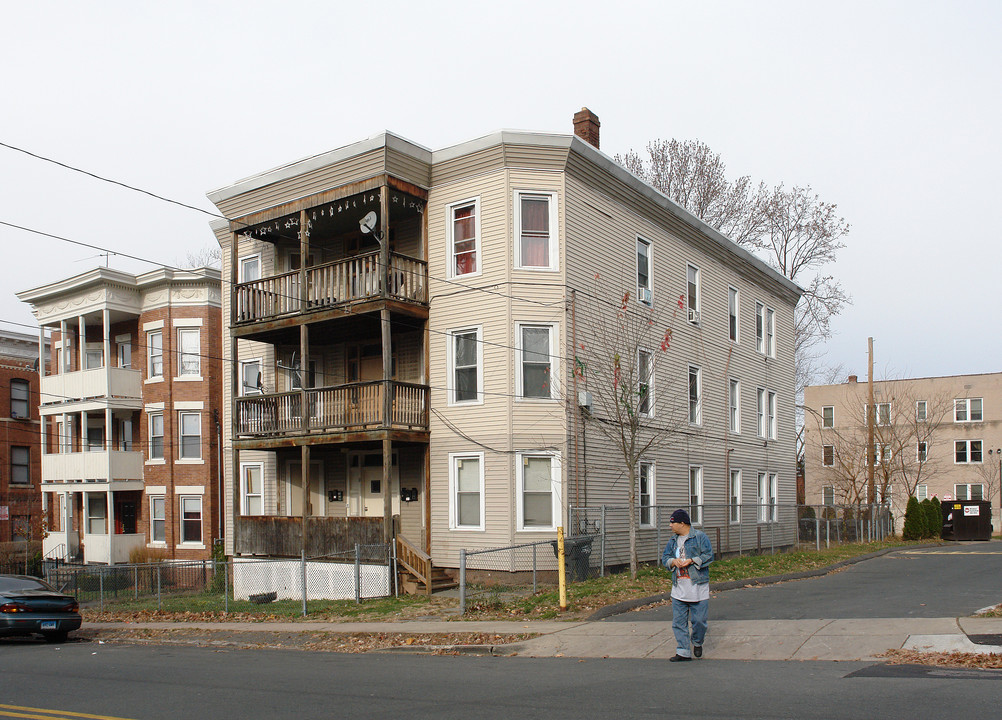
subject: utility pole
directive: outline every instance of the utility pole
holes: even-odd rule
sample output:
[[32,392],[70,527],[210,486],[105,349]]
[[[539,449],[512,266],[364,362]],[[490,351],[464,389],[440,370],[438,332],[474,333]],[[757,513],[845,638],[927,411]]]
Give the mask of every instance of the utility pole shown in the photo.
[[866,417],[867,429],[867,494],[868,505],[876,502],[874,471],[876,460],[874,437],[875,408],[874,395],[873,362],[873,339],[871,336],[868,340],[868,401]]

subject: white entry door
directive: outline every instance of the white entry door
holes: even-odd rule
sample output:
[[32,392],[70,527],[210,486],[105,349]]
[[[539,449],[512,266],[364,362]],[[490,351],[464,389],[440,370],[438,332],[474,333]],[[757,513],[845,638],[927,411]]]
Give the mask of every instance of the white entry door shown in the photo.
[[[351,490],[351,511],[353,515],[365,517],[384,517],[384,500],[382,484],[383,478],[382,456],[380,452],[366,455],[353,456],[349,461],[349,475]],[[399,497],[399,481],[397,465],[392,465],[390,474],[391,486],[390,490],[391,504],[391,514],[400,514]]]

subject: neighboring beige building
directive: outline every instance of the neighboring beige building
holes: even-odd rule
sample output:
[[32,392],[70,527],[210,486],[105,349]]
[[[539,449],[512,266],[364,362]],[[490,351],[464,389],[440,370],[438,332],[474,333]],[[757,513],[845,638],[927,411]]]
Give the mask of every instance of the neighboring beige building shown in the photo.
[[[614,319],[616,310],[586,302],[599,276],[613,282],[616,301],[629,290],[631,312],[656,301],[680,308],[666,362],[653,382],[654,396],[693,414],[671,446],[653,450],[642,471],[642,503],[706,507],[704,523],[727,527],[746,524],[745,545],[754,546],[757,526],[779,526],[778,505],[795,503],[794,310],[800,288],[686,212],[598,150],[598,118],[584,110],[575,117],[577,136],[501,131],[434,152],[388,132],[242,180],[208,195],[228,219],[211,225],[223,250],[224,322],[230,325],[224,426],[234,448],[226,457],[228,553],[299,556],[304,496],[311,518],[307,554],[383,536],[387,523],[440,566],[457,568],[460,551],[553,539],[574,503],[624,505],[629,491],[615,449],[584,421],[575,392],[575,342],[590,329]],[[790,512],[779,540],[793,542],[796,515]],[[308,494],[303,492],[302,467],[311,466]]]
[[[1002,464],[1002,373],[878,381],[874,382],[874,405],[875,485],[878,499],[886,497],[900,520],[909,496],[964,500],[983,499],[998,505]],[[806,387],[805,392],[805,487],[807,504],[853,504],[867,501],[866,422],[868,384],[851,375],[845,384]],[[993,521],[999,527],[997,509]]]
[[160,269],[137,275],[108,268],[96,269],[16,294],[19,299],[30,304],[41,329],[37,347],[51,346],[51,356],[39,365],[40,395],[36,396],[41,422],[35,445],[41,446],[41,496],[48,533],[42,543],[45,557],[105,564],[127,563],[132,552],[148,550],[174,560],[204,560],[211,557],[213,539],[219,537],[219,449],[217,421],[221,396],[220,323],[220,272],[210,267],[188,272]]

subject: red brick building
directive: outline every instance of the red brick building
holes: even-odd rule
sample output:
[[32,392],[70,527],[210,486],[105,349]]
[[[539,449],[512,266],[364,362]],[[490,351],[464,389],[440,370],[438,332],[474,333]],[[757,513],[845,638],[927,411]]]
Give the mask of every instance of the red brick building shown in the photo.
[[39,540],[42,532],[42,515],[40,459],[38,373],[36,369],[39,347],[37,337],[21,333],[0,330],[0,542],[28,539]]
[[40,405],[41,485],[48,535],[42,546],[46,555],[107,564],[128,562],[131,556],[150,552],[178,560],[208,558],[219,531],[220,446],[217,420],[221,414],[220,279],[219,270],[173,271],[165,269],[137,275],[100,267],[81,275],[17,294],[20,299],[31,304],[44,336],[51,338],[52,358],[41,367]]

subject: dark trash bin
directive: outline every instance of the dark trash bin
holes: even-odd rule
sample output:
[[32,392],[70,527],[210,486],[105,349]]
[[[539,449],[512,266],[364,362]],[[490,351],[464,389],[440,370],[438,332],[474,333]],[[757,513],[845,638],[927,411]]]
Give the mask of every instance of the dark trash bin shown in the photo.
[[990,502],[986,501],[961,501],[944,501],[941,506],[943,517],[943,524],[941,534],[942,539],[959,541],[972,540],[990,540],[992,532],[992,512]]
[[[568,582],[584,580],[588,578],[590,570],[590,557],[592,550],[593,536],[585,535],[581,536],[569,536],[564,539],[565,561],[565,571]],[[555,557],[559,557],[558,541],[554,540],[551,544]]]

